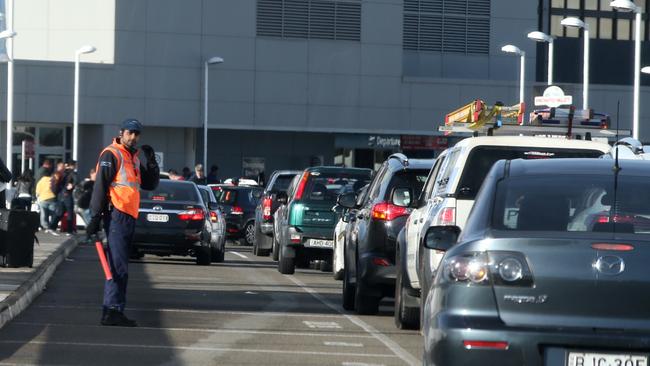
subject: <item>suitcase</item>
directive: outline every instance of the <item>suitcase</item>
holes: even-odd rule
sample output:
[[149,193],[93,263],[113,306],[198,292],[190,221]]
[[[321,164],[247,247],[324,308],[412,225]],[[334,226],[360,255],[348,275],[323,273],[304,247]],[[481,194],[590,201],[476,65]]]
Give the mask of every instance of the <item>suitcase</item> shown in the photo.
[[[68,224],[67,219],[69,212],[65,211],[60,221],[60,224],[61,232],[68,232]],[[72,232],[76,232],[77,227],[76,222],[76,213],[72,213],[73,217],[72,221],[73,227]]]
[[12,210],[0,209],[0,265],[7,267],[31,267],[33,264],[33,247],[35,238],[35,234],[39,225],[39,214],[35,212],[20,210]]

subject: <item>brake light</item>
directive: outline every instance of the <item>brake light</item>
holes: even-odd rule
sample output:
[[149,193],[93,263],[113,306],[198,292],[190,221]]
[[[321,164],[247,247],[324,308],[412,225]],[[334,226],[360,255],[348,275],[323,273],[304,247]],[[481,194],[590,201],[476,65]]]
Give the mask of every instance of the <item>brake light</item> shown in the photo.
[[233,206],[231,210],[231,214],[238,215],[242,215],[244,212],[242,208],[238,206]]
[[381,202],[374,205],[372,209],[371,215],[373,219],[388,221],[391,221],[399,217],[404,216],[409,214],[408,209],[405,207],[397,206],[390,203],[385,202]]
[[455,208],[453,207],[444,207],[439,213],[437,219],[437,225],[444,226],[451,225],[455,225]]
[[294,197],[295,197],[296,201],[301,199],[304,192],[309,175],[309,173],[308,172],[304,172],[301,178]]
[[463,341],[464,348],[469,350],[474,349],[486,349],[507,350],[509,347],[509,343],[500,341],[495,342],[493,341],[473,341],[475,340],[467,341]]
[[203,211],[198,209],[192,209],[178,213],[178,216],[180,220],[185,221],[201,221],[205,219],[205,216]]
[[217,222],[218,220],[217,213],[215,212],[210,212],[210,221],[213,222]]
[[[611,217],[611,222],[618,223],[634,223],[634,216],[630,215],[615,215]],[[610,221],[610,216],[608,215],[599,215],[596,220],[597,223],[609,223]]]
[[266,197],[263,201],[263,219],[266,220],[270,220],[272,216],[271,215],[271,207],[272,201],[270,197]]

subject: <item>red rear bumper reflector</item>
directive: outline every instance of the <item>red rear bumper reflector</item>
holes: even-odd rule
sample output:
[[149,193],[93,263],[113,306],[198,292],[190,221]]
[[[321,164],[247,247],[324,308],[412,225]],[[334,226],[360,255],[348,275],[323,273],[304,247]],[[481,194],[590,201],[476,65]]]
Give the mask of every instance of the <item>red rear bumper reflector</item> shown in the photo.
[[591,246],[592,248],[597,250],[612,251],[630,251],[634,250],[634,246],[627,244],[604,243],[593,243]]
[[469,350],[474,349],[488,349],[503,350],[507,350],[509,346],[508,342],[496,341],[498,342],[490,341],[463,341],[464,347]]
[[373,259],[372,257],[372,262],[374,265],[383,266],[389,266],[391,265],[389,261],[388,260],[384,258],[374,257]]

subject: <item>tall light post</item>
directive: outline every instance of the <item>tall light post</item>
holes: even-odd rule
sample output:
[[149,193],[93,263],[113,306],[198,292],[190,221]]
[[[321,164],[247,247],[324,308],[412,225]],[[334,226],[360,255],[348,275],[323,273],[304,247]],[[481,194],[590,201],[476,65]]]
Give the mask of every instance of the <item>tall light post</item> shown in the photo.
[[73,160],[76,161],[78,160],[78,142],[79,138],[78,134],[79,124],[79,85],[80,63],[80,55],[85,54],[91,53],[96,51],[95,47],[89,45],[85,45],[78,49],[75,53],[75,64],[74,87],[74,101],[73,124]]
[[640,83],[640,74],[641,70],[640,61],[641,54],[640,50],[641,42],[641,13],[642,9],[629,0],[615,0],[610,3],[611,7],[621,12],[635,12],[635,42],[634,65],[634,75],[633,98],[633,125],[632,130],[634,139],[639,139],[639,105]]
[[534,31],[529,33],[528,33],[527,37],[532,40],[539,42],[544,42],[548,43],[548,54],[547,77],[547,85],[552,85],[553,81],[553,67],[554,45],[554,38],[551,36],[539,31]]
[[219,64],[224,62],[223,58],[215,56],[205,61],[204,66],[204,123],[203,150],[203,161],[204,171],[207,171],[207,160],[208,138],[208,79],[209,81],[208,74],[209,65]]
[[561,20],[561,25],[566,27],[581,28],[584,30],[583,35],[584,39],[583,56],[583,109],[588,109],[588,95],[589,73],[589,26],[584,22],[578,18],[573,17],[569,17]]
[[517,47],[513,45],[506,45],[501,48],[501,51],[508,53],[513,53],[520,56],[520,74],[519,97],[519,102],[524,104],[524,94],[525,72],[525,57],[526,53]]
[[14,26],[14,15],[13,17],[14,0],[7,0],[5,3],[5,9],[6,31],[0,33],[5,35],[6,43],[6,51],[8,60],[7,69],[7,136],[6,161],[6,165],[9,171],[13,173],[13,159],[12,155],[13,145],[13,110],[14,88],[13,81],[14,81],[13,46],[13,37],[17,34],[13,32]]

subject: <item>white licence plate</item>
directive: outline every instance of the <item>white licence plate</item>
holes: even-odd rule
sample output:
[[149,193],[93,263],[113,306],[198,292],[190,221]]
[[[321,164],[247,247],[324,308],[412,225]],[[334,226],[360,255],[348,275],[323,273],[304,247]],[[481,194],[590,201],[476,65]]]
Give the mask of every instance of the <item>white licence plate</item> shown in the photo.
[[333,240],[310,239],[309,239],[308,242],[308,246],[311,247],[331,248],[333,248]]
[[591,353],[569,352],[568,359],[566,365],[569,366],[648,366],[648,356],[643,355],[623,354],[613,354]]
[[147,214],[146,219],[147,217],[147,221],[152,222],[168,222],[169,220],[169,216],[165,214]]

